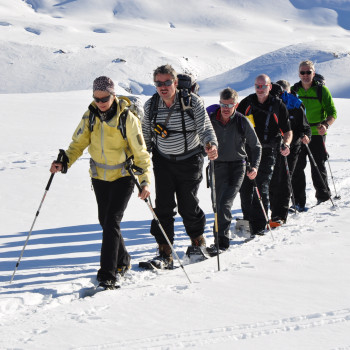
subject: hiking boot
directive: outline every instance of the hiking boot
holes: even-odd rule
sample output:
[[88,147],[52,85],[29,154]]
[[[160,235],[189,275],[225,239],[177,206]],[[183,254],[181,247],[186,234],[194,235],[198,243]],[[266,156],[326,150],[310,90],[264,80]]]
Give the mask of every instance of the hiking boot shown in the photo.
[[140,262],[138,266],[147,269],[173,269],[173,259],[171,247],[167,244],[159,244],[158,251],[159,249],[159,255],[154,258],[149,260],[146,262]]
[[203,235],[201,235],[195,238],[191,238],[192,246],[199,247],[206,247],[206,243],[205,239]]
[[166,257],[160,255],[148,261],[148,264],[154,268],[157,269],[167,269],[172,270],[173,268],[173,258],[172,256]]
[[304,212],[308,210],[305,208],[306,207],[299,204],[294,205],[296,206],[292,205],[289,210],[289,211],[294,213],[297,212]]
[[112,280],[101,280],[103,281],[99,281],[99,285],[97,286],[104,288],[106,290],[113,290],[118,288],[120,287],[116,285],[116,281]]
[[329,198],[325,199],[317,199],[317,204],[315,205],[318,205],[329,200]]
[[262,229],[258,231],[253,233],[254,237],[255,235],[264,236],[265,234],[265,229]]
[[[216,256],[218,253],[217,247],[216,244],[211,244],[210,247],[208,247],[206,248],[208,253],[211,257],[214,256]],[[225,246],[220,246],[219,244],[219,254],[220,253],[227,250],[229,248]]]

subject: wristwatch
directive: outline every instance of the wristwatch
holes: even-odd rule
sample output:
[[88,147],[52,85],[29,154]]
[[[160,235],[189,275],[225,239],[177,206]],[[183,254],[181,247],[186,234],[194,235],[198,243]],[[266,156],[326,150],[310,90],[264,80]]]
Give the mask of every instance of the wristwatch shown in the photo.
[[327,121],[322,121],[324,122],[320,123],[326,127],[326,129],[328,129],[330,125],[329,125]]

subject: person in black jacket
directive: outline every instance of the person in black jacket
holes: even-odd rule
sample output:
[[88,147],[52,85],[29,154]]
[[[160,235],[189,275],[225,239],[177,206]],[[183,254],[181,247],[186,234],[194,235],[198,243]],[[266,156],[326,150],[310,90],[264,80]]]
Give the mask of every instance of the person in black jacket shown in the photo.
[[[217,139],[220,146],[218,150],[218,158],[214,161],[218,223],[218,231],[219,249],[225,250],[229,247],[230,229],[232,217],[231,210],[234,200],[241,187],[246,171],[246,162],[247,154],[245,148],[246,143],[249,145],[252,156],[252,166],[254,170],[248,174],[252,173],[251,178],[255,178],[259,166],[261,155],[261,146],[254,129],[253,125],[240,113],[235,110],[238,104],[238,95],[236,91],[230,88],[226,88],[220,92],[220,105],[209,114],[210,119],[216,134]],[[217,242],[215,241],[215,248]],[[210,106],[207,111],[212,107]]]
[[[290,144],[292,140],[292,134],[287,109],[283,102],[279,99],[270,95],[272,86],[270,78],[266,75],[262,74],[255,79],[255,94],[251,94],[241,101],[237,110],[248,117],[253,123],[257,135],[262,146],[262,156],[256,181],[266,213],[268,212],[269,192],[269,187],[278,150],[284,156],[288,156],[289,152]],[[266,218],[257,195],[254,195],[253,183],[249,179],[245,178],[240,191],[242,212],[245,220],[249,220],[251,232],[253,236],[257,234],[264,234],[267,222]],[[281,136],[284,142],[281,145]]]
[[277,154],[277,158],[271,182],[269,195],[270,197],[271,225],[276,227],[286,222],[289,210],[289,203],[292,191],[291,186],[291,180],[301,149],[301,145],[309,143],[311,138],[311,129],[306,117],[304,105],[303,105],[301,100],[291,93],[290,84],[287,80],[280,80],[275,83],[281,86],[283,92],[280,97],[287,107],[289,114],[289,118],[291,125],[293,136],[290,149],[290,153],[287,158],[288,172],[285,163],[285,158],[281,154]]

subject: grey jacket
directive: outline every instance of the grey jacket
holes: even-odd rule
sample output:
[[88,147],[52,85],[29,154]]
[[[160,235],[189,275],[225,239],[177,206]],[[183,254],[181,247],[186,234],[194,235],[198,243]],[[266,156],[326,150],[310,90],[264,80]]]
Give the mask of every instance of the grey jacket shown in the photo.
[[216,134],[219,145],[218,154],[216,161],[220,161],[224,162],[244,160],[247,158],[246,145],[250,148],[252,157],[251,162],[251,166],[258,169],[260,163],[262,148],[254,129],[251,123],[240,113],[236,111],[231,117],[229,122],[225,125],[216,117],[220,115],[220,109],[211,113],[210,118],[211,121]]

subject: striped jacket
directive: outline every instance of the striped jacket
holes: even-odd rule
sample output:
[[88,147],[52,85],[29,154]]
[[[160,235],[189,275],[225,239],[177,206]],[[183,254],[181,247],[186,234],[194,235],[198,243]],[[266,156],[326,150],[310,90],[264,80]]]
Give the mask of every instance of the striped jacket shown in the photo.
[[[187,152],[197,148],[201,145],[205,145],[209,142],[214,145],[218,146],[215,133],[201,98],[194,94],[191,94],[192,100],[192,108],[194,115],[193,120],[185,111],[182,116],[178,92],[177,91],[174,103],[175,107],[166,126],[169,132],[168,137],[162,138],[154,132],[155,123],[159,123],[164,124],[171,109],[166,106],[162,98],[159,99],[158,110],[155,120],[150,120],[150,113],[151,99],[147,100],[144,106],[145,114],[142,123],[142,129],[148,152],[151,152],[154,147],[163,154],[172,155],[180,155],[185,153],[185,137],[187,142]],[[185,133],[183,125],[185,127]]]

